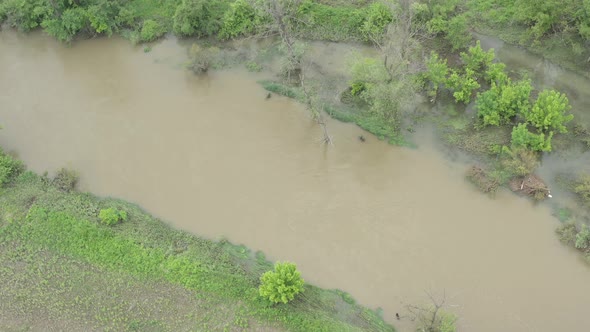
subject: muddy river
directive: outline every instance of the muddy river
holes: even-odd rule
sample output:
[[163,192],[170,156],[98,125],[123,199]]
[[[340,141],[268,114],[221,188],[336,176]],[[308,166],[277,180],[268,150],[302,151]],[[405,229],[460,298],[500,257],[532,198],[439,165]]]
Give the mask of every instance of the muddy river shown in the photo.
[[[186,49],[173,40],[162,41],[148,54],[120,39],[95,39],[67,47],[39,34],[20,35],[12,32],[1,32],[0,43],[0,145],[17,154],[31,169],[41,172],[67,166],[80,171],[82,189],[135,202],[175,226],[213,239],[222,237],[265,252],[269,258],[296,261],[307,281],[325,287],[344,289],[366,306],[383,308],[385,317],[403,332],[413,330],[408,319],[394,320],[395,313],[406,316],[405,305],[427,301],[426,292],[445,296],[450,309],[460,317],[458,324],[461,331],[587,331],[590,326],[587,306],[590,301],[590,269],[575,252],[561,245],[553,233],[557,223],[546,206],[537,206],[508,192],[500,192],[494,200],[484,195],[463,180],[465,166],[451,161],[436,150],[433,137],[426,133],[417,135],[418,149],[398,148],[379,141],[354,126],[333,121],[328,123],[335,145],[327,149],[319,143],[322,133],[299,104],[277,96],[265,101],[265,93],[255,82],[263,76],[238,70],[215,72],[200,79],[181,68]],[[362,134],[368,138],[363,144],[356,138]]]

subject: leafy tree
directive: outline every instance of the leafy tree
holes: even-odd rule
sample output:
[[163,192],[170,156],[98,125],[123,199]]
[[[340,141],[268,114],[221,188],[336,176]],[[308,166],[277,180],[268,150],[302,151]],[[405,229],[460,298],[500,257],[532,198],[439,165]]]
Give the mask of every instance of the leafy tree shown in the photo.
[[567,131],[565,124],[573,119],[573,115],[569,114],[565,114],[571,109],[567,96],[554,90],[544,90],[539,95],[535,103],[531,109],[523,112],[524,117],[528,123],[532,125],[542,132],[549,130],[554,130],[560,133],[566,133]]
[[551,145],[551,140],[554,132],[550,132],[547,138],[544,133],[535,134],[529,131],[526,123],[521,123],[514,127],[513,127],[511,143],[514,148],[526,148],[530,149],[534,151],[541,151],[550,152],[552,148]]
[[300,273],[297,269],[295,264],[288,262],[277,262],[274,267],[274,271],[267,271],[260,277],[261,283],[259,290],[260,296],[274,303],[285,303],[285,304],[294,299],[295,296],[304,290],[304,280],[301,278]]
[[445,39],[449,42],[453,51],[459,50],[464,48],[471,40],[471,34],[467,30],[467,18],[465,14],[455,16],[449,20],[447,28],[446,33]]
[[484,125],[495,125],[497,126],[508,123],[515,115],[527,112],[530,107],[530,102],[529,102],[532,86],[529,80],[524,80],[516,83],[508,82],[504,84],[497,85],[494,81],[490,89],[478,95],[476,101],[476,105],[478,112],[478,117],[482,120]]

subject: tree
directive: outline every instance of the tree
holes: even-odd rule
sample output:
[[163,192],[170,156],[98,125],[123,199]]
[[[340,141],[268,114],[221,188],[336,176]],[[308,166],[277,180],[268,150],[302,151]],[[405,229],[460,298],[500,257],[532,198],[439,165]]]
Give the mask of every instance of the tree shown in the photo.
[[481,78],[483,74],[491,65],[495,57],[494,49],[491,49],[486,52],[481,47],[479,39],[475,46],[469,47],[468,52],[461,52],[460,55],[461,59],[465,65],[466,69],[473,71],[475,77]]
[[462,102],[467,104],[471,101],[471,97],[476,90],[480,88],[480,84],[476,81],[475,72],[469,68],[466,68],[464,74],[460,75],[455,70],[451,70],[451,73],[446,81],[446,85],[453,91],[453,95],[457,103]]
[[565,124],[573,119],[573,115],[565,113],[571,109],[567,96],[554,90],[544,90],[539,95],[534,105],[530,110],[526,110],[523,114],[526,122],[532,125],[542,132],[549,130],[554,130],[560,133],[566,133],[567,131]]
[[260,296],[274,303],[285,303],[285,304],[294,299],[295,295],[303,292],[304,280],[301,278],[300,273],[297,269],[295,264],[288,262],[277,262],[274,266],[274,271],[267,271],[260,277],[261,283],[259,290]]
[[226,3],[222,1],[196,0],[183,0],[181,4],[177,8],[174,17],[173,29],[176,34],[180,36],[196,36],[200,37],[214,35],[221,27],[221,19],[225,10]]

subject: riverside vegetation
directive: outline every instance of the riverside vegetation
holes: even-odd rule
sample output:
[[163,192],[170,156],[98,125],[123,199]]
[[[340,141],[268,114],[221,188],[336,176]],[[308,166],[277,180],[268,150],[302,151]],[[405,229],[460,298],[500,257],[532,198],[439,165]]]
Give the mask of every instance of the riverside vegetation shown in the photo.
[[[118,33],[135,43],[152,41],[170,32],[182,38],[195,37],[205,41],[194,45],[190,51],[190,68],[197,73],[204,73],[221,59],[226,40],[255,37],[280,37],[274,46],[282,58],[277,80],[260,82],[267,90],[297,99],[305,103],[324,130],[326,142],[332,142],[321,116],[324,112],[342,121],[353,122],[380,138],[395,144],[410,144],[406,134],[422,119],[427,118],[437,124],[442,135],[448,144],[467,152],[478,160],[478,164],[469,170],[467,177],[484,191],[492,194],[502,185],[540,200],[551,194],[541,179],[534,174],[544,153],[580,145],[585,149],[590,148],[590,135],[585,123],[576,123],[570,112],[571,107],[566,95],[556,90],[538,90],[525,73],[510,70],[496,60],[493,50],[484,51],[469,31],[491,32],[510,42],[517,43],[571,68],[588,68],[590,31],[590,1],[543,1],[542,5],[530,0],[429,0],[348,1],[221,0],[136,0],[128,1],[88,0],[84,1],[4,0],[0,2],[0,19],[10,26],[25,31],[40,28],[59,40],[70,42],[75,39]],[[378,55],[371,57],[358,55],[350,61],[347,85],[341,89],[338,100],[327,98],[321,79],[313,76],[313,62],[306,53],[308,40],[360,43],[374,47]],[[564,223],[558,231],[564,242],[588,254],[587,229],[579,219],[577,223]],[[564,180],[565,186],[586,206],[590,205],[590,179],[581,173]],[[104,224],[126,225],[126,211],[110,207],[101,213]],[[247,61],[246,66],[252,70],[260,70],[266,65],[259,61]],[[423,112],[423,105],[436,104],[432,112]]]

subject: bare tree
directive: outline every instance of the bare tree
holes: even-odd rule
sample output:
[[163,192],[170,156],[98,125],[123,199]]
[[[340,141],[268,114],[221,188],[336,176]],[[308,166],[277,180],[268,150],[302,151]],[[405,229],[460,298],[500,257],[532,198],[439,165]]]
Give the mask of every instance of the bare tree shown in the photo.
[[417,324],[418,331],[423,332],[440,332],[444,324],[452,324],[453,326],[456,320],[454,316],[444,312],[443,308],[446,306],[446,294],[443,293],[442,299],[438,299],[429,292],[425,292],[430,300],[430,304],[426,306],[407,305],[406,308],[410,314],[410,319],[416,322]]
[[317,95],[313,94],[306,83],[306,78],[303,63],[302,65],[305,48],[298,44],[295,35],[295,29],[298,24],[306,24],[297,17],[297,12],[303,0],[250,0],[252,5],[259,10],[268,15],[271,19],[266,31],[277,31],[286,52],[286,66],[285,70],[289,81],[291,80],[291,75],[295,74],[298,82],[303,92],[306,106],[310,111],[314,120],[320,125],[324,133],[323,142],[332,145],[332,139],[328,132],[327,127]]

